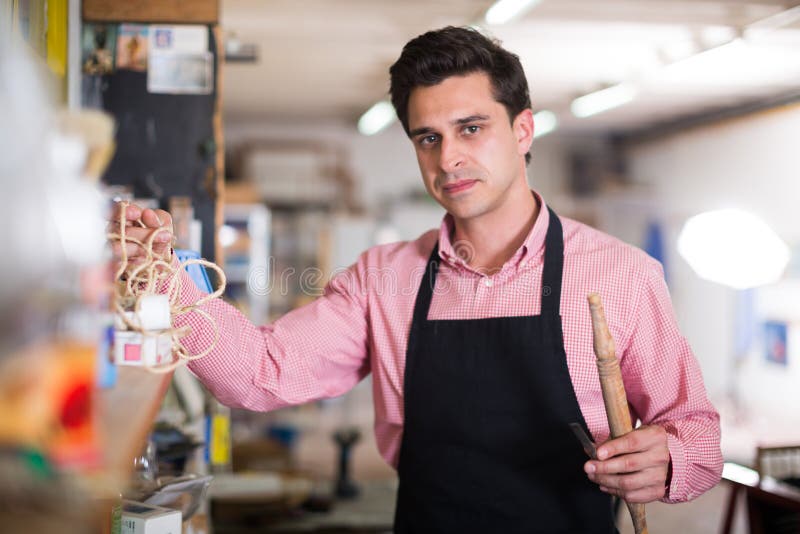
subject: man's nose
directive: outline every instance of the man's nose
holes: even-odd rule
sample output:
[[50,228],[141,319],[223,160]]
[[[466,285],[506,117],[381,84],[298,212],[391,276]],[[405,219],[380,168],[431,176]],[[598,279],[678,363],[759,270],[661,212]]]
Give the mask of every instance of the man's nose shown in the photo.
[[457,140],[442,138],[440,145],[440,152],[439,156],[441,169],[446,172],[453,172],[461,168],[464,163],[464,155],[463,148]]

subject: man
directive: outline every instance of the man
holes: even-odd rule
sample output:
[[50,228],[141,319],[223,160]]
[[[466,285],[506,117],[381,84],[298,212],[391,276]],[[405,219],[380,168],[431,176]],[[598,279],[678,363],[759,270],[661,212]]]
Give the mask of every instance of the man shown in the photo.
[[[259,411],[343,394],[371,372],[373,377],[377,443],[384,458],[398,469],[399,487],[395,529],[400,532],[614,532],[610,495],[636,502],[690,500],[716,484],[721,472],[718,415],[706,397],[699,367],[676,325],[660,265],[640,251],[595,230],[555,214],[527,184],[526,165],[535,127],[524,73],[517,57],[472,29],[444,28],[412,39],[390,71],[392,103],[415,148],[425,188],[448,212],[439,230],[426,233],[415,241],[374,247],[363,253],[357,263],[331,281],[322,297],[267,326],[256,327],[219,300],[204,307],[220,324],[223,342],[211,354],[189,365],[223,403]],[[609,434],[592,348],[592,333],[586,297],[592,290],[601,293],[618,352],[632,412],[644,425],[624,437],[607,441]],[[598,461],[588,461],[567,425],[579,422],[601,445]],[[201,317],[188,320],[194,329],[185,344],[201,349],[214,338]],[[127,216],[142,219],[151,228],[170,224],[168,214],[132,209]],[[189,303],[200,297],[191,284],[184,284],[181,300]],[[386,288],[386,272],[399,284]]]

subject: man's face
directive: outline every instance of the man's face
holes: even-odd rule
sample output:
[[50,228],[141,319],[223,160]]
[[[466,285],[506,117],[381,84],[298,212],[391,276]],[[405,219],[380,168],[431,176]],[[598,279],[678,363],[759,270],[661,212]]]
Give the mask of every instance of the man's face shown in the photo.
[[530,110],[522,111],[511,124],[505,107],[494,99],[489,76],[479,72],[463,76],[453,76],[434,86],[414,88],[409,95],[408,120],[410,136],[415,148],[419,166],[427,190],[457,221],[477,218],[501,209],[508,201],[512,192],[527,191],[524,157],[531,143],[533,124]]

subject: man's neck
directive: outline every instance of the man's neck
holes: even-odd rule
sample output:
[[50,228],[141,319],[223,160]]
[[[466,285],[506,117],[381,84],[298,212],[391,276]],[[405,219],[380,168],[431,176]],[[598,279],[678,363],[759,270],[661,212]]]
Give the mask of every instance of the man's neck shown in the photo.
[[524,192],[511,191],[506,206],[476,219],[466,220],[454,220],[453,243],[468,242],[469,252],[468,264],[474,269],[491,274],[498,271],[510,259],[523,243],[530,232],[538,215],[539,207],[537,200],[526,186]]

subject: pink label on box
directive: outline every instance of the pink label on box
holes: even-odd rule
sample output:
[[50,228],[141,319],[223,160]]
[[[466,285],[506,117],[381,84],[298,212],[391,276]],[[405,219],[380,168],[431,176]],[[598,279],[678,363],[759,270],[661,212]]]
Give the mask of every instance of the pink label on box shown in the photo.
[[124,361],[141,361],[141,344],[126,344],[124,348]]

